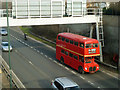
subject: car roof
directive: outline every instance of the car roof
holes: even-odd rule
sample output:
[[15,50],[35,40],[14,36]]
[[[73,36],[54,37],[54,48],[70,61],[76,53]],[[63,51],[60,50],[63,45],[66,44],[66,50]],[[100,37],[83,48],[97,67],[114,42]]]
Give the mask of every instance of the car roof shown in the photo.
[[9,42],[7,42],[2,42],[2,44],[5,44]]
[[64,88],[69,87],[78,86],[75,82],[70,79],[66,77],[59,77],[61,78],[56,78],[55,81],[58,81]]

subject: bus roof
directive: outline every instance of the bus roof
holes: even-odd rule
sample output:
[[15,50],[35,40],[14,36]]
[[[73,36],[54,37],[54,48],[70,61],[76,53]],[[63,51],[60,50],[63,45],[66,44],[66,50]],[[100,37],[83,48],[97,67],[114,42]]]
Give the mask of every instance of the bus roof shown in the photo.
[[57,35],[62,36],[66,38],[74,40],[80,42],[85,43],[89,43],[93,42],[98,43],[98,40],[90,38],[83,36],[75,34],[69,33],[60,33]]

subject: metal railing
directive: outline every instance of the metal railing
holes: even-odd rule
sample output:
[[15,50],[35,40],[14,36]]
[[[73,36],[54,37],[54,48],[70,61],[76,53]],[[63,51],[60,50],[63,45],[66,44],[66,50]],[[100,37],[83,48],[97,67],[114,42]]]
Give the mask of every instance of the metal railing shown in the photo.
[[[78,15],[73,15],[73,16],[69,14],[70,12],[69,10],[69,12],[65,10],[64,12],[67,13],[63,15],[63,16],[55,14],[49,15],[50,16],[44,15],[39,15],[41,16],[35,15],[30,15],[22,16],[16,15],[18,16],[12,14],[14,13],[12,9],[8,9],[9,18],[10,17],[11,17],[15,19],[16,18],[55,18],[68,17],[82,17],[88,15],[93,15],[97,16],[101,14],[99,13],[102,13],[102,9],[98,8],[84,8],[80,11],[74,11],[77,12],[82,13]],[[6,10],[7,9],[0,9],[0,17],[7,17]],[[20,12],[22,11],[17,11]],[[23,10],[23,12],[24,12],[24,11]],[[53,10],[53,12],[54,12],[54,11]]]

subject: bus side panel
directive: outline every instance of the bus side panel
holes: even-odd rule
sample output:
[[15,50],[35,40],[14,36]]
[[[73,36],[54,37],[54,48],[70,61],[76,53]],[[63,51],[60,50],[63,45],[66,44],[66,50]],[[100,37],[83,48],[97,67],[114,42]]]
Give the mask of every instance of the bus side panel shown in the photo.
[[60,58],[61,54],[60,56],[61,51],[60,47],[56,46],[56,59],[60,60]]

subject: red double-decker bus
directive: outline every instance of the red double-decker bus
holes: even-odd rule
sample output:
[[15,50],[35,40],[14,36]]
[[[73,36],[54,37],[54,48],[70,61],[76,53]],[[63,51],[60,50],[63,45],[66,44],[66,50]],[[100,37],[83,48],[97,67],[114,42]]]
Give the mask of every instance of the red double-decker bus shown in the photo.
[[56,40],[56,57],[60,62],[68,65],[77,70],[79,70],[77,71],[81,73],[88,72],[93,73],[99,70],[99,66],[94,60],[95,56],[100,56],[99,45],[99,44],[98,40],[89,38],[87,37],[82,36],[70,33],[59,33]]

